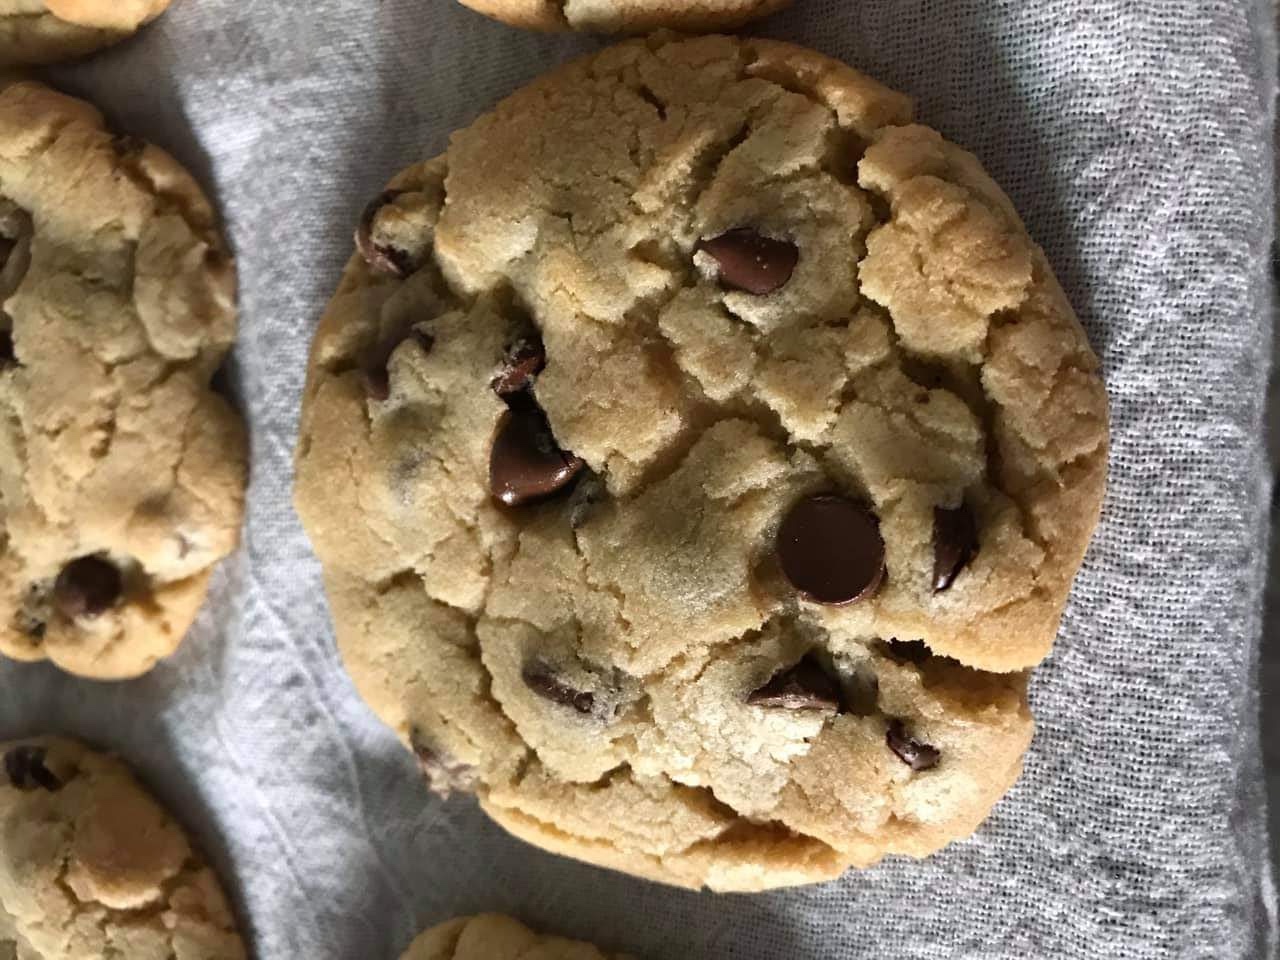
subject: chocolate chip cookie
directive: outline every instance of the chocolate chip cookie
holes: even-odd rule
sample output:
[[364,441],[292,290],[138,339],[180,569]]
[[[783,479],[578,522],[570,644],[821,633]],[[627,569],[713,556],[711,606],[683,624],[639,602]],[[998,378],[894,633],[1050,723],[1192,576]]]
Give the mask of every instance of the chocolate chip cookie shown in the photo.
[[137,782],[122,763],[69,740],[47,737],[0,745],[0,940],[0,955],[25,960],[98,960],[114,956],[134,960],[244,960],[245,950],[218,880],[184,832]]
[[129,37],[144,25],[161,14],[169,6],[170,0],[0,0],[0,67],[21,64],[46,64],[81,56]]
[[790,5],[791,0],[460,0],[465,6],[514,26],[547,31],[576,30],[595,32],[641,32],[662,28],[696,31],[732,28]]
[[0,495],[0,653],[26,661],[47,658],[72,673],[103,679],[140,675],[177,647],[203,601],[212,567],[236,546],[242,513],[246,450],[242,425],[225,399],[209,386],[235,334],[234,272],[207,201],[193,179],[163,150],[107,131],[96,109],[35,83],[19,81],[0,88]]
[[432,790],[469,791],[510,831],[550,850],[670,883],[743,891],[821,880],[892,853],[923,855],[973,831],[1017,776],[1032,733],[1024,673],[1049,653],[1065,600],[1099,513],[1106,464],[1107,407],[1094,353],[1048,266],[1007,199],[970,155],[912,120],[911,102],[840,63],[794,46],[763,40],[658,36],[610,47],[532,84],[453,137],[448,153],[405,171],[364,210],[352,259],[314,340],[297,460],[296,504],[322,561],[342,654],[364,697],[416,752]]
[[605,954],[589,944],[536,934],[518,922],[508,917],[490,914],[455,919],[439,925],[421,934],[402,956],[400,960],[610,960],[627,960],[625,956]]

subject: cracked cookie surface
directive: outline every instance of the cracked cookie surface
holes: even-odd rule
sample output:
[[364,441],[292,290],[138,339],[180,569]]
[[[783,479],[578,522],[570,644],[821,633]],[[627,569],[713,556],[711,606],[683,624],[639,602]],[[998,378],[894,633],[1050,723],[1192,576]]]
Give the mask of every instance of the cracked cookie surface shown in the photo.
[[93,107],[35,83],[18,81],[0,89],[0,507],[0,653],[22,660],[49,659],[69,672],[107,680],[140,675],[177,648],[203,601],[212,567],[235,547],[242,515],[246,451],[243,427],[228,403],[209,386],[235,334],[234,271],[206,199],[193,179],[165,152],[130,138],[112,136]]
[[171,0],[0,0],[0,67],[21,64],[46,64],[81,56],[125,39],[166,10]]
[[547,31],[574,30],[593,32],[620,32],[635,33],[664,28],[692,31],[733,28],[791,5],[791,0],[458,0],[463,4],[479,12],[514,26]]
[[143,789],[120,761],[63,738],[39,737],[0,746],[0,955],[22,960],[99,960],[108,956],[140,960],[243,960],[246,954],[228,903],[214,874],[180,828]]
[[910,101],[827,57],[774,41],[656,36],[612,47],[536,81],[454,136],[447,154],[405,171],[365,210],[354,255],[314,340],[297,459],[296,504],[322,562],[341,653],[363,696],[416,753],[434,791],[471,790],[506,829],[547,849],[665,882],[743,891],[821,880],[892,853],[923,855],[973,831],[1016,778],[1032,733],[1024,672],[1045,657],[1100,508],[1106,464],[1106,401],[1095,358],[1043,255],[975,158],[911,121]]
[[400,960],[629,960],[624,955],[606,954],[589,944],[536,934],[517,921],[501,915],[488,914],[454,919],[434,927],[420,935],[402,956]]

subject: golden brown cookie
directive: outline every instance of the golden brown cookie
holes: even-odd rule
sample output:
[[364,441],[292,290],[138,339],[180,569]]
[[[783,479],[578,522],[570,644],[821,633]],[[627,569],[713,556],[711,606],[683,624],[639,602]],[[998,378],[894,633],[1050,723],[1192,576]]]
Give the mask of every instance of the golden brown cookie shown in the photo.
[[121,762],[63,738],[41,737],[0,745],[0,955],[25,960],[98,960],[115,957],[139,960],[244,960],[245,950],[220,883],[180,826],[146,793]]
[[81,56],[127,38],[167,9],[171,0],[0,0],[0,67],[21,64],[46,64]]
[[538,935],[513,919],[499,915],[489,914],[455,919],[439,925],[421,934],[402,956],[400,960],[628,960],[620,955],[606,955],[591,945],[555,937]]
[[911,120],[910,101],[837,62],[794,46],[763,40],[658,36],[614,46],[536,81],[454,136],[447,154],[406,170],[365,211],[352,260],[314,340],[297,460],[296,505],[322,561],[342,654],[364,697],[416,752],[434,790],[474,790],[487,812],[514,833],[553,851],[671,883],[744,891],[820,880],[895,852],[921,856],[973,831],[1017,776],[1032,733],[1024,671],[1045,657],[1102,503],[1108,416],[1096,360],[1046,261],[1007,200],[971,155]]
[[243,509],[246,451],[243,427],[227,402],[209,384],[235,337],[234,271],[207,201],[194,180],[165,152],[131,138],[112,135],[94,107],[29,81],[0,87],[0,412],[0,653],[23,660],[49,659],[70,672],[102,679],[138,676],[177,648],[202,602],[213,566],[236,546]]
[[663,28],[683,30],[691,32],[733,28],[788,6],[793,0],[460,0],[465,6],[514,26],[547,31],[574,30],[593,32],[617,32],[638,33]]

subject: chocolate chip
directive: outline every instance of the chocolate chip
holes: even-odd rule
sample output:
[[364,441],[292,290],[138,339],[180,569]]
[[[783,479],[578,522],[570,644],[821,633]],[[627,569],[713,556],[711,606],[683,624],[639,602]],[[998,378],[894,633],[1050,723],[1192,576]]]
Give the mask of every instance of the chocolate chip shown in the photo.
[[895,718],[890,720],[886,737],[886,744],[901,760],[915,771],[927,770],[937,765],[940,758],[940,752],[937,748],[914,739],[909,736],[902,720]]
[[773,707],[795,710],[808,709],[838,711],[842,703],[840,687],[836,680],[826,672],[814,654],[808,654],[795,665],[777,673],[765,684],[748,695],[747,703],[754,706]]
[[442,799],[448,799],[454,791],[470,792],[474,790],[477,782],[475,767],[458,760],[446,751],[428,743],[425,737],[415,728],[410,737],[412,747],[429,790]]
[[922,664],[930,658],[931,652],[926,644],[921,640],[905,641],[890,639],[885,646],[890,657],[901,663]]
[[20,790],[28,791],[40,787],[49,792],[56,792],[64,785],[45,765],[47,750],[43,747],[23,745],[10,750],[4,757],[4,767],[11,785]]
[[9,258],[13,253],[17,246],[17,241],[14,239],[0,236],[0,271],[2,271],[7,263]]
[[783,572],[794,587],[809,599],[823,604],[842,605],[870,597],[880,588],[885,576],[885,550],[877,519],[865,505],[838,495],[815,495],[799,502],[785,518],[777,536],[776,549]]
[[15,347],[11,330],[0,330],[0,370],[6,369],[17,365],[17,361]]
[[123,584],[120,571],[114,564],[100,556],[92,555],[79,558],[66,565],[57,577],[54,587],[54,604],[67,619],[94,618],[107,611],[119,601],[123,591]]
[[525,389],[545,366],[545,351],[542,343],[537,339],[525,338],[513,345],[508,352],[501,370],[492,383],[493,388],[498,395],[505,397],[515,394]]
[[766,237],[749,228],[738,228],[714,238],[702,241],[700,247],[716,260],[720,269],[720,280],[725,286],[757,295],[769,294],[784,286],[790,279],[798,261],[798,247],[793,243]]
[[522,672],[522,680],[534,693],[557,704],[571,708],[583,715],[593,714],[595,707],[595,696],[590,692],[579,691],[568,685],[552,667],[540,660],[534,660],[526,664]]
[[373,271],[403,277],[414,271],[414,265],[410,256],[406,252],[387,245],[377,244],[372,237],[373,222],[380,210],[385,206],[395,201],[404,191],[388,190],[378,195],[367,205],[362,214],[355,233],[355,241],[357,248]]
[[499,421],[492,444],[490,464],[490,488],[493,496],[509,506],[518,506],[550,496],[566,488],[585,465],[583,460],[563,450],[557,445],[546,417],[531,398],[523,393],[511,398],[510,406]]
[[934,508],[934,566],[933,585],[935,593],[949,589],[960,572],[972,559],[978,548],[977,532],[974,516],[966,504],[954,509]]

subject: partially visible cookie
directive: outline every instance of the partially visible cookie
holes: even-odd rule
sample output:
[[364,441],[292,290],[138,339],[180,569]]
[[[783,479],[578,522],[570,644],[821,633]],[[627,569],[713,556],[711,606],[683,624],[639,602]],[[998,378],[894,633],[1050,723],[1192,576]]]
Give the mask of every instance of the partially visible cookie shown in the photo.
[[605,954],[589,944],[536,934],[517,921],[501,915],[488,914],[455,919],[439,925],[421,934],[402,956],[400,960],[612,960],[628,960],[621,955]]
[[243,960],[246,953],[227,900],[213,872],[180,827],[146,792],[121,762],[64,738],[42,737],[0,745],[0,956],[26,960],[99,960],[116,957],[129,960]]
[[70,672],[101,679],[140,675],[177,647],[203,601],[212,567],[235,547],[242,515],[247,451],[241,421],[210,383],[235,336],[234,271],[208,202],[193,179],[165,152],[131,138],[113,136],[94,107],[29,81],[0,87],[0,653],[23,660],[49,659]]
[[0,0],[0,67],[21,64],[45,64],[82,56],[127,38],[166,9],[172,0]]
[[662,28],[695,31],[732,28],[790,5],[791,0],[460,0],[465,6],[514,26],[550,31],[571,29],[592,32],[642,32]]

